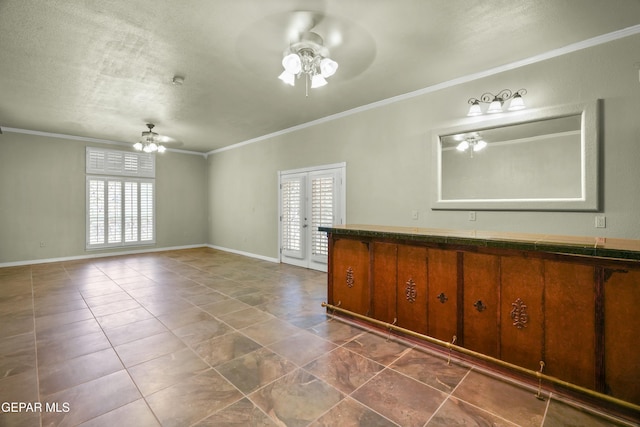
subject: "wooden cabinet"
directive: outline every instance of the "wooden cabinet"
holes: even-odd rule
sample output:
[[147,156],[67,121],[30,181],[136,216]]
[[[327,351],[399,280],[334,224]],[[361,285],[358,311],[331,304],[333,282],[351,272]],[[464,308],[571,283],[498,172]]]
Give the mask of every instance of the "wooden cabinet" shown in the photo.
[[454,336],[461,337],[458,328],[458,296],[458,259],[462,260],[462,255],[455,251],[429,248],[427,253],[428,261],[428,301],[427,305],[428,321],[428,335],[443,341],[451,342]]
[[605,392],[624,400],[632,402],[640,402],[640,352],[637,342],[640,337],[640,317],[638,313],[640,298],[640,269],[620,268],[602,268],[602,280],[604,284],[604,338]]
[[427,249],[419,246],[398,245],[397,302],[397,324],[402,327],[408,329],[418,332],[422,334],[427,334]]
[[372,317],[387,323],[393,323],[396,318],[396,301],[397,297],[396,293],[397,271],[397,244],[380,242],[372,242],[372,249],[373,255],[372,260],[373,306]]
[[554,376],[584,387],[595,389],[595,312],[594,283],[594,266],[565,262],[545,261],[545,350],[544,359],[546,364],[545,371],[548,375]]
[[373,318],[424,334],[427,334],[427,249],[420,246],[402,245],[380,242],[374,242],[372,251],[373,255],[372,260],[373,310],[372,314]]
[[332,253],[340,255],[332,257],[330,261],[329,300],[332,304],[353,312],[364,315],[369,315],[371,306],[371,285],[369,279],[369,242],[365,241],[348,239],[336,239],[331,242]]
[[544,358],[543,351],[544,329],[544,265],[541,259],[536,258],[509,256],[502,256],[500,262],[500,345],[500,358],[510,363],[533,370],[539,370],[539,364]]
[[463,269],[464,294],[463,303],[463,328],[462,345],[467,348],[494,357],[498,357],[498,337],[499,301],[499,288],[495,285],[499,284],[499,274],[500,258],[494,255],[479,254],[470,252],[464,254]]
[[640,259],[605,258],[573,253],[575,247],[566,253],[538,250],[536,245],[528,251],[520,241],[513,250],[502,246],[465,245],[454,239],[453,243],[443,243],[440,236],[428,241],[375,232],[370,235],[350,236],[331,235],[329,259],[329,302],[346,310],[447,342],[455,335],[459,346],[527,369],[531,372],[540,370],[540,361],[544,362],[544,374],[573,384],[640,405],[640,354],[635,343],[640,334],[640,317],[636,312],[640,304]]

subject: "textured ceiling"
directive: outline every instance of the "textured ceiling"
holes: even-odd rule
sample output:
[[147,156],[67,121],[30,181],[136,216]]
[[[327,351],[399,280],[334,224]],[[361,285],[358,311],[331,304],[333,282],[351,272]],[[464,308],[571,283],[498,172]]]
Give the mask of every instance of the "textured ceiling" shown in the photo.
[[[381,100],[524,59],[588,39],[637,25],[640,21],[640,0],[327,0],[323,1],[279,0],[193,0],[182,2],[163,0],[0,0],[0,125],[5,127],[135,143],[147,122],[155,123],[158,132],[183,142],[179,149],[207,152]],[[305,98],[304,83],[291,87],[279,82],[280,63],[292,30],[311,25],[324,38],[340,68],[324,88],[314,90]],[[173,75],[185,76],[184,85],[172,85]]]

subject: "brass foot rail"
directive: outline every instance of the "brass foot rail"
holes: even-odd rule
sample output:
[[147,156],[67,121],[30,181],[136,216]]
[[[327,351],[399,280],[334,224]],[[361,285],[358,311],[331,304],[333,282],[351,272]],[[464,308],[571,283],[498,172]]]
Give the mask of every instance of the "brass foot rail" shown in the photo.
[[[443,341],[396,325],[385,322],[363,315],[323,302],[321,306],[350,316],[382,327],[390,330],[394,330],[418,339],[432,343],[460,353],[493,363],[500,366],[537,378],[540,385],[542,380],[549,382],[586,395],[595,398],[629,409],[640,412],[640,406],[633,403],[629,402],[580,386],[574,384],[542,373],[543,361],[541,361],[541,369],[538,371],[531,370],[466,348],[454,345],[455,339],[450,342]],[[540,389],[536,397],[540,398]]]

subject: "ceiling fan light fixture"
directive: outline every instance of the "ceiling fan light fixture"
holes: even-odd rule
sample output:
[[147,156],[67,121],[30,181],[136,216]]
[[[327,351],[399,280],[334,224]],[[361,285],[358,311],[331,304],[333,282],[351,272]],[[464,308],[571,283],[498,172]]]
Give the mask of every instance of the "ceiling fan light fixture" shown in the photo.
[[145,126],[147,126],[148,130],[142,132],[141,136],[142,136],[141,140],[133,144],[133,148],[137,151],[142,151],[146,153],[152,153],[156,152],[163,153],[166,151],[166,147],[161,143],[168,140],[168,137],[157,135],[159,133],[153,132],[154,124],[149,123]]
[[305,81],[306,95],[308,97],[308,88],[314,89],[327,85],[326,77],[327,78],[335,74],[338,68],[338,63],[330,58],[328,50],[324,45],[322,37],[316,33],[311,31],[301,33],[297,34],[298,41],[293,42],[285,52],[282,61],[284,72],[277,77],[285,83],[294,86],[296,78],[304,77]]

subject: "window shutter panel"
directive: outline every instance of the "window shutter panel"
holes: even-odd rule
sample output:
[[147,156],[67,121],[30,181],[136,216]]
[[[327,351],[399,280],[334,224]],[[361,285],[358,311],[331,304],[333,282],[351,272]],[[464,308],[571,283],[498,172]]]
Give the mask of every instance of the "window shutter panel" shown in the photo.
[[127,176],[155,178],[155,158],[154,154],[129,152],[103,149],[92,147],[86,147],[86,174],[97,174],[115,176]]
[[282,198],[282,223],[281,227],[282,237],[282,251],[287,257],[304,258],[304,250],[302,236],[302,228],[304,224],[304,219],[302,218],[304,198],[304,178],[300,177],[286,178],[282,182],[281,196]]
[[327,234],[318,230],[318,227],[325,226],[332,226],[334,222],[334,199],[335,177],[332,173],[331,175],[312,177],[311,226],[311,239],[312,255],[323,256],[328,256],[328,241]]

